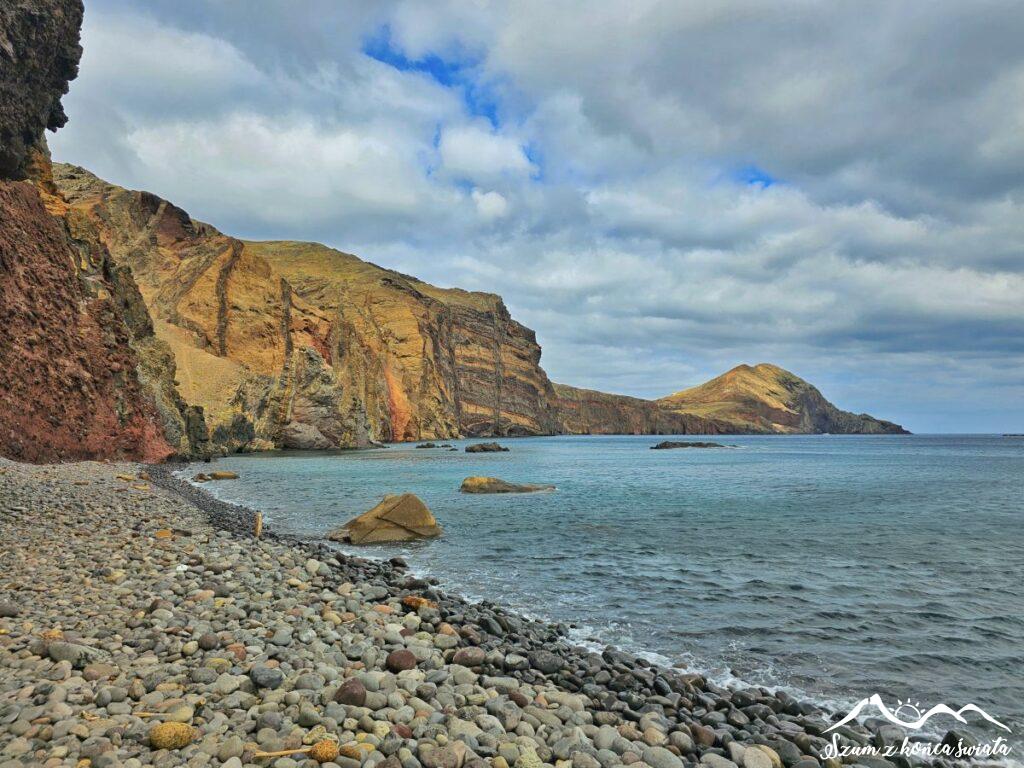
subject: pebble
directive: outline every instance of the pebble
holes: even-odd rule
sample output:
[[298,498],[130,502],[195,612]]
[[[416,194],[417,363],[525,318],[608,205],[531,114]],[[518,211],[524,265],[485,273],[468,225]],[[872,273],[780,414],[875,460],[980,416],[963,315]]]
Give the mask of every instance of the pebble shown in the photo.
[[417,665],[417,660],[415,656],[411,651],[404,649],[399,649],[389,653],[386,659],[386,668],[392,672],[400,672],[414,669]]
[[752,748],[743,750],[742,757],[742,763],[743,768],[773,768],[772,762],[767,753],[761,750]]
[[284,681],[284,676],[280,669],[261,665],[257,665],[251,669],[249,676],[255,686],[259,688],[275,689],[281,686]]
[[[350,557],[320,543],[278,537],[269,529],[255,541],[250,511],[221,503],[170,476],[170,467],[151,467],[149,491],[126,491],[117,474],[139,476],[141,465],[88,463],[36,467],[0,460],[0,506],[6,510],[0,550],[6,568],[0,605],[0,766],[28,764],[127,768],[192,766],[312,768],[316,761],[302,754],[257,761],[252,752],[307,748],[326,739],[338,742],[340,753],[326,768],[617,768],[624,765],[653,768],[817,768],[803,756],[820,752],[828,720],[822,711],[760,689],[724,690],[689,672],[659,668],[613,648],[597,653],[568,643],[567,628],[519,617],[487,603],[469,603],[409,574],[404,561],[373,561]],[[149,737],[157,726],[171,728],[182,745],[156,752]],[[872,731],[851,724],[851,738],[872,741]]]
[[334,698],[336,702],[347,705],[356,707],[360,707],[364,706],[367,696],[367,691],[363,683],[357,679],[353,678],[346,681],[340,686],[335,694]]

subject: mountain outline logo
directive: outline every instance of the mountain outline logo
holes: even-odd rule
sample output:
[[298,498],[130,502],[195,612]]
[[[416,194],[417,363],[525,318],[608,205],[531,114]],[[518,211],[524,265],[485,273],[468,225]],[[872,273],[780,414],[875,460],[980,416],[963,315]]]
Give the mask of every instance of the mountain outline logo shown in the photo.
[[[888,708],[878,693],[860,700],[845,717],[824,731],[832,731],[856,719],[866,707],[873,705],[883,718],[896,725],[913,730],[921,729],[932,717],[939,715],[948,715],[962,723],[968,723],[963,714],[969,712],[978,714],[985,720],[1008,732],[1012,732],[1010,728],[974,704],[968,704],[956,710],[943,703],[937,704],[922,715],[917,705],[901,702],[895,713]],[[897,715],[905,708],[911,710],[920,716],[915,720],[903,720]]]

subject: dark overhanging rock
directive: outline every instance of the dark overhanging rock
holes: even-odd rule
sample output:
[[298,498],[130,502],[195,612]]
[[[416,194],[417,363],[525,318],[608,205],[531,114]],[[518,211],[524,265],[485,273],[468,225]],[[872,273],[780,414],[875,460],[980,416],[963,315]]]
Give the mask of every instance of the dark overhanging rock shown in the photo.
[[42,149],[44,129],[55,131],[68,121],[60,99],[68,91],[68,83],[77,76],[82,49],[79,42],[79,32],[83,17],[83,0],[5,0],[0,6],[0,178],[24,179],[32,149]]

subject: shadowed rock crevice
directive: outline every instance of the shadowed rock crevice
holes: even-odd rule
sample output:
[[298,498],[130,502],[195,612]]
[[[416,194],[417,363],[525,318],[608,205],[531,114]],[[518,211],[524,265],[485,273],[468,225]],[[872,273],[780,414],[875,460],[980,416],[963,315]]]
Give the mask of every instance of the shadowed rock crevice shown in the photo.
[[[228,299],[228,282],[235,266],[241,254],[241,244],[237,242],[232,242],[230,255],[217,273],[216,294],[218,304],[217,323],[217,342],[220,356],[227,356],[227,332],[229,319],[228,314],[229,310]],[[286,324],[290,310],[290,301],[284,307],[282,315]],[[290,335],[285,333],[286,339]]]

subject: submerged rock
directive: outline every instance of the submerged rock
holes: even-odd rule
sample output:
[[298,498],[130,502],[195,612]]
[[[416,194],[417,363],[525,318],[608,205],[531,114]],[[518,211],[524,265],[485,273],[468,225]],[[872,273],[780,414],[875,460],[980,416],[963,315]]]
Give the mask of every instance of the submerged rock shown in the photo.
[[464,451],[468,453],[493,452],[507,452],[510,450],[495,442],[490,442],[488,443],[479,443],[467,446]]
[[355,544],[365,544],[411,540],[438,537],[442,530],[427,506],[414,494],[407,493],[399,495],[389,495],[371,510],[349,521],[343,526],[327,535],[327,539]]
[[430,442],[426,442],[417,445],[416,448],[423,449],[430,449],[438,447],[436,443]]
[[209,480],[219,480],[238,479],[239,475],[237,473],[229,471],[213,471],[208,474]]
[[462,493],[496,494],[505,493],[525,493],[555,490],[556,486],[548,484],[520,484],[510,483],[502,479],[491,477],[474,476],[466,478],[463,482],[460,489]]
[[664,441],[651,447],[652,450],[659,449],[701,448],[723,448],[728,447],[720,443],[709,442]]

